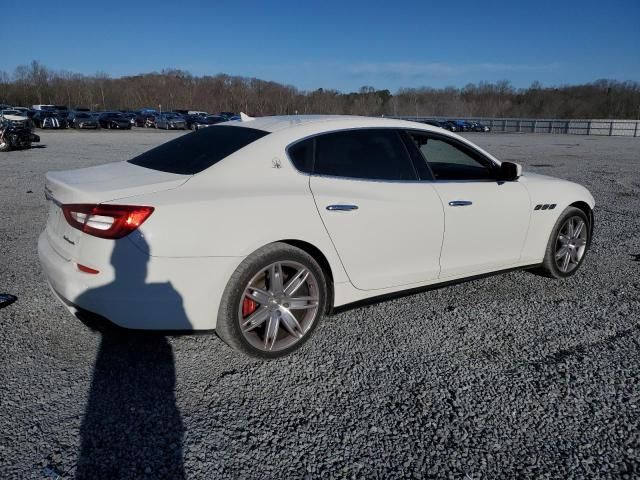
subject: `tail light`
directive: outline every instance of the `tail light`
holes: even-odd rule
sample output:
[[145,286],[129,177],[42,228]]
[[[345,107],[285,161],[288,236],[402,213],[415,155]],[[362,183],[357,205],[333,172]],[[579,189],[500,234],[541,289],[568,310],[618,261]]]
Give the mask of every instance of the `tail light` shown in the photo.
[[68,204],[62,206],[63,213],[70,226],[93,236],[109,239],[119,239],[129,234],[138,228],[154,211],[154,207],[144,206],[135,206],[100,204]]

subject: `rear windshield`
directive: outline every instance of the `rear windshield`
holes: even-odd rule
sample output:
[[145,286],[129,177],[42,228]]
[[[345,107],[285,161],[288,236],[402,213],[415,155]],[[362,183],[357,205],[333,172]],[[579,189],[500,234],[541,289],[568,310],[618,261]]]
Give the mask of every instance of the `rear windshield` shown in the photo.
[[143,167],[171,173],[192,175],[200,172],[210,167],[226,157],[268,134],[265,131],[244,127],[218,126],[199,130],[170,141],[129,160],[130,163]]

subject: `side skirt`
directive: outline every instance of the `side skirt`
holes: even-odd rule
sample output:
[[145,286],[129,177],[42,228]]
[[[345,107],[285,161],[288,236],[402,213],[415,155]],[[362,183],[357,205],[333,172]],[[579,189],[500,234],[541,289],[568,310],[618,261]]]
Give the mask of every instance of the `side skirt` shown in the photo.
[[533,264],[504,269],[457,279],[445,281],[401,291],[393,292],[371,297],[361,300],[336,307],[332,307],[328,313],[330,316],[364,306],[374,305],[389,300],[401,298],[428,291],[435,290],[450,286],[464,283],[480,279],[499,275],[515,271],[526,270],[538,267],[542,264]]

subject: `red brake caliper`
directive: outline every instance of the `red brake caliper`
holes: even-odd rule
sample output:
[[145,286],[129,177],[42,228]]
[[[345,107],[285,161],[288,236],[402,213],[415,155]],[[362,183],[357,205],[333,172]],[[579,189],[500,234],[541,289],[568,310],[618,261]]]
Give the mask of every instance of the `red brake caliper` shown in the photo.
[[253,300],[245,296],[242,306],[242,312],[243,318],[245,318],[254,312],[257,308],[258,304]]

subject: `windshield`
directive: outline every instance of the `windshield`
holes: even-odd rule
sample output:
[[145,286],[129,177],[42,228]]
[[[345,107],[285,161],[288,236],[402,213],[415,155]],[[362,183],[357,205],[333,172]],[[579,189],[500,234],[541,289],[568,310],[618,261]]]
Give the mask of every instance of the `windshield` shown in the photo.
[[218,126],[204,129],[191,133],[170,141],[129,160],[129,163],[143,167],[171,173],[192,175],[200,172],[210,167],[226,157],[268,134],[266,131],[243,127]]

